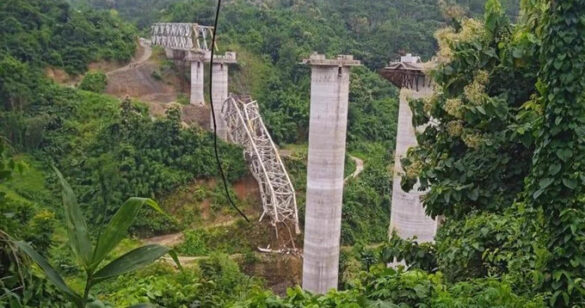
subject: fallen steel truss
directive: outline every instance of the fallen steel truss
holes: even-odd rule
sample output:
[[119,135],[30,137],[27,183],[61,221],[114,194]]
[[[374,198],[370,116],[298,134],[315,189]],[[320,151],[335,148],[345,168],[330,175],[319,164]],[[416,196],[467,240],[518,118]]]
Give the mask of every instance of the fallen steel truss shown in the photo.
[[152,41],[152,45],[159,45],[170,49],[191,51],[194,50],[201,50],[205,51],[209,50],[208,40],[211,40],[213,36],[213,27],[204,26],[194,23],[156,23],[151,27]]
[[263,213],[259,220],[266,216],[270,217],[272,225],[276,227],[278,223],[283,223],[287,226],[292,223],[296,233],[300,233],[295,192],[294,188],[271,137],[262,120],[257,102],[250,99],[231,96],[223,103],[222,113],[227,123],[229,141],[244,146],[244,154],[253,175],[258,183],[263,205]]

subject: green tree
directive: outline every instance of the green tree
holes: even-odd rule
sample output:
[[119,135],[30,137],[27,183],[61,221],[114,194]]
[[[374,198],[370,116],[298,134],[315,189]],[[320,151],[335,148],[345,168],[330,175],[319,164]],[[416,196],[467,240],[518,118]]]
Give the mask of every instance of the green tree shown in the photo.
[[0,57],[0,100],[4,102],[4,108],[14,110],[20,110],[31,100],[32,76],[26,64],[22,63],[11,57]]
[[[406,172],[404,184],[408,190],[419,179],[421,184],[421,190],[430,190],[424,199],[425,211],[434,217],[440,215],[459,219],[476,210],[498,212],[510,206],[523,188],[524,179],[530,168],[530,160],[534,147],[535,130],[538,126],[540,105],[530,99],[535,92],[537,47],[531,35],[520,26],[513,29],[497,1],[487,1],[484,22],[463,18],[459,30],[448,28],[437,33],[440,49],[438,54],[439,63],[432,74],[436,84],[435,94],[430,98],[411,102],[415,126],[427,125],[425,131],[418,136],[419,146],[410,150],[407,158],[403,162]],[[513,79],[514,83],[506,82]]]
[[64,0],[45,1],[41,0],[12,0],[0,2],[0,57],[8,55],[31,66],[38,67],[48,65],[64,69],[69,73],[76,74],[83,73],[90,62],[99,60],[128,61],[133,56],[136,46],[134,39],[136,30],[130,25],[122,22],[117,15],[107,11],[82,10],[72,9],[68,3]]

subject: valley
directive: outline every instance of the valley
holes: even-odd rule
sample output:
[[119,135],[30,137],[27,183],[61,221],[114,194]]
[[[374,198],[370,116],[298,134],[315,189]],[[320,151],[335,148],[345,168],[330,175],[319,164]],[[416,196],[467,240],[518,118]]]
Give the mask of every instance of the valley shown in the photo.
[[[584,0],[551,1],[481,0],[391,0],[369,1],[313,0],[225,1],[218,9],[216,0],[6,0],[0,7],[0,307],[580,307],[585,301],[583,252],[585,148],[583,140],[585,38]],[[215,104],[217,135],[213,130],[211,98]],[[421,232],[432,221],[432,234]],[[156,30],[158,26],[183,30]]]

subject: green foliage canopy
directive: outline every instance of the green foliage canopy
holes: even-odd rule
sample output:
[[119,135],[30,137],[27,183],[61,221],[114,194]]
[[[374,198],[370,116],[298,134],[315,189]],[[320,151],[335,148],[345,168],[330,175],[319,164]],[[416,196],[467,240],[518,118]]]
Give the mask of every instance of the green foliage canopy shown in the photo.
[[[445,31],[440,34],[440,64],[433,74],[439,88],[437,95],[426,101],[412,102],[416,124],[426,123],[432,118],[437,120],[418,137],[421,146],[411,151],[405,164],[410,171],[410,185],[418,175],[424,188],[432,189],[424,201],[427,212],[433,216],[445,215],[452,220],[438,238],[438,259],[441,266],[456,277],[511,274],[517,288],[529,291],[550,292],[550,305],[560,307],[584,304],[585,290],[582,285],[584,244],[583,239],[584,170],[583,165],[585,149],[583,140],[585,83],[584,77],[585,24],[581,18],[585,4],[580,1],[557,2],[553,1],[525,1],[522,22],[513,27],[507,22],[497,1],[488,1],[483,25],[464,19],[458,30]],[[527,209],[515,214],[511,212],[514,199],[522,199]],[[531,270],[533,284],[525,285],[528,273],[520,268]],[[516,255],[511,260],[504,255]]]
[[585,25],[585,1],[576,0],[559,2],[553,1],[543,1],[544,7],[541,23],[538,28],[542,43],[540,51],[540,67],[537,88],[544,115],[542,126],[538,133],[530,174],[527,181],[527,199],[532,205],[543,209],[546,219],[546,230],[550,237],[547,246],[552,255],[546,266],[551,275],[545,282],[545,286],[553,293],[550,301],[553,306],[583,305],[585,301],[585,287],[582,282],[585,275],[585,242],[583,236],[585,229],[585,78]]
[[26,1],[22,0],[11,0],[0,2],[0,60],[6,56],[11,56],[21,61],[37,66],[49,65],[65,69],[69,73],[79,74],[85,71],[90,62],[98,60],[128,61],[133,55],[135,50],[135,32],[134,28],[124,23],[116,16],[104,11],[98,11],[86,10],[82,11],[71,9],[68,3],[62,0],[43,1],[39,0]]
[[409,189],[419,178],[422,190],[430,189],[424,201],[427,213],[434,217],[441,215],[458,219],[475,210],[498,212],[509,206],[523,188],[524,179],[530,168],[530,160],[534,147],[534,140],[539,120],[540,106],[530,98],[534,92],[537,70],[535,66],[536,52],[533,36],[520,27],[512,28],[499,5],[489,6],[485,18],[485,25],[470,19],[464,20],[460,30],[448,29],[439,33],[438,38],[443,48],[439,51],[440,62],[433,72],[433,77],[436,82],[436,94],[430,98],[411,102],[415,126],[425,125],[434,119],[418,137],[419,146],[409,151],[408,158],[403,161],[407,175],[403,184]]

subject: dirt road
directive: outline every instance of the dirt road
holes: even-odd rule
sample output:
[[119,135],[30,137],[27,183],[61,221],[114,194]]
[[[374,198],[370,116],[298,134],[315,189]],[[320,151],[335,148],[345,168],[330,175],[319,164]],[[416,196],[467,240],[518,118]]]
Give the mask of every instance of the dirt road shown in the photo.
[[140,55],[138,59],[134,59],[129,63],[126,66],[115,69],[106,73],[108,76],[112,74],[126,71],[134,69],[148,61],[152,55],[152,49],[150,45],[150,40],[145,39],[140,37],[139,43],[143,50],[142,54]]
[[353,178],[356,178],[364,169],[364,161],[361,159],[350,155],[349,157],[356,163],[356,168],[352,174],[348,176],[344,179],[344,183],[347,183],[347,181]]

